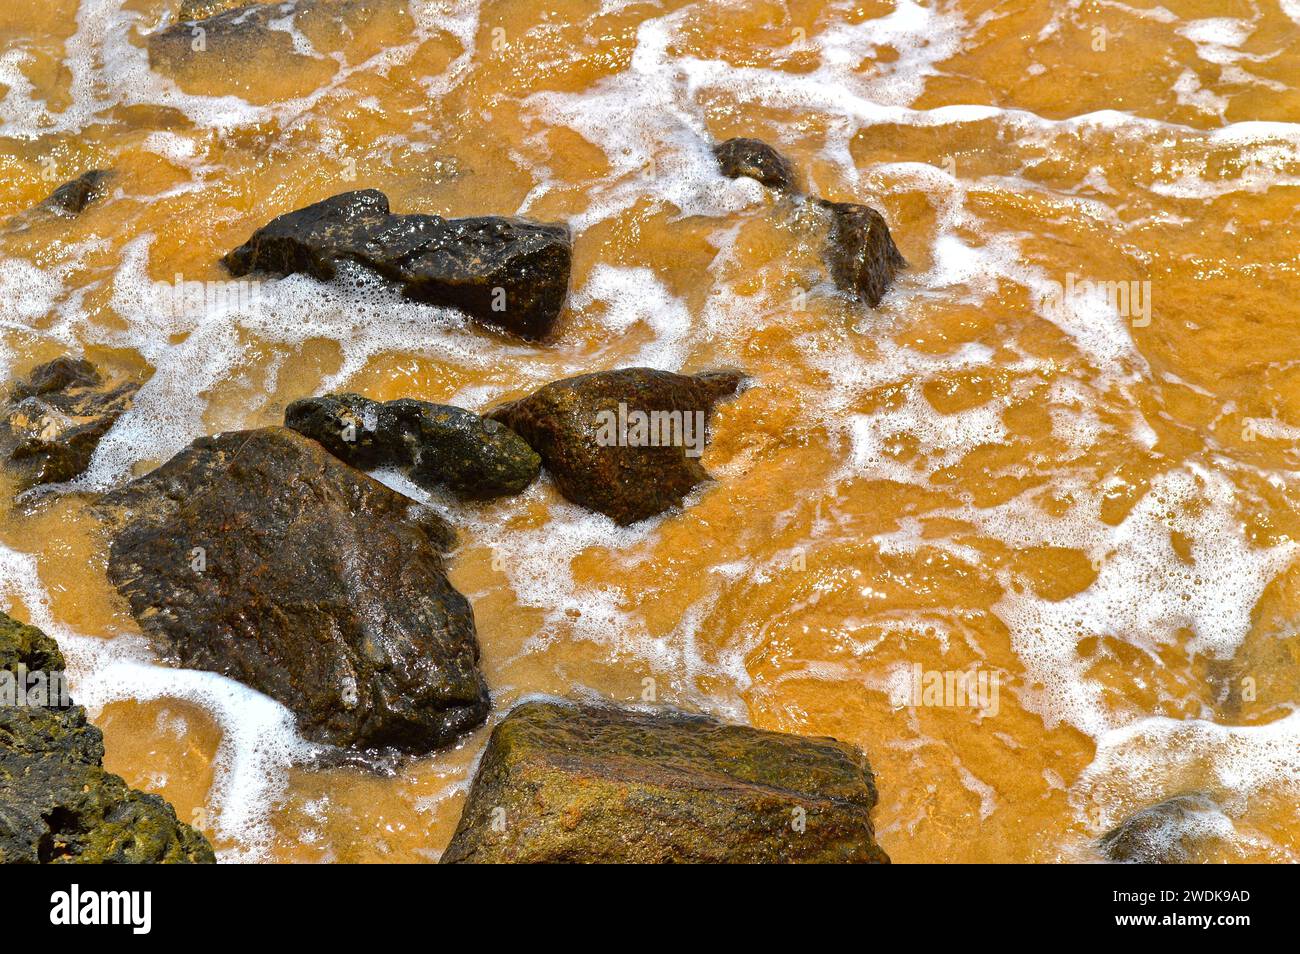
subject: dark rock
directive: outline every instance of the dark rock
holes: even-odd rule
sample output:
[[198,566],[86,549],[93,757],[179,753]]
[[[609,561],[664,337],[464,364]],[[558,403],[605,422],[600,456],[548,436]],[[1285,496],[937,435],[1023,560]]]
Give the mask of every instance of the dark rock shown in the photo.
[[295,400],[286,408],[285,419],[286,426],[320,443],[335,456],[356,468],[370,470],[386,466],[400,466],[395,459],[396,448],[392,435],[381,428],[380,413],[382,404],[355,393],[343,393]]
[[178,11],[177,21],[148,36],[148,53],[151,67],[173,74],[183,74],[202,63],[215,70],[225,69],[241,60],[254,60],[266,57],[280,60],[286,66],[296,61],[310,59],[295,50],[294,37],[290,32],[273,26],[274,22],[292,18],[295,27],[300,13],[316,4],[286,1],[265,3],[225,0],[187,0]]
[[1100,850],[1109,861],[1123,863],[1158,864],[1188,863],[1198,845],[1218,838],[1213,819],[1221,813],[1214,801],[1205,793],[1193,792],[1175,796],[1136,812],[1099,839]]
[[535,480],[540,471],[540,457],[520,436],[499,422],[456,407],[404,399],[384,404],[383,418],[406,447],[405,457],[412,462],[411,480],[426,488],[443,484],[464,497],[488,498],[519,493]]
[[106,383],[96,368],[88,361],[63,357],[33,369],[27,380],[15,384],[0,418],[0,457],[16,479],[20,491],[41,484],[68,481],[85,470],[101,438],[130,406],[139,384],[130,381]]
[[[684,496],[709,476],[697,459],[705,444],[708,414],[719,399],[735,394],[744,376],[737,371],[717,371],[688,376],[645,368],[633,368],[585,375],[550,383],[530,396],[496,408],[488,415],[513,429],[538,452],[561,493],[569,500],[607,515],[623,526],[653,516],[679,504]],[[645,433],[637,433],[637,421],[656,413]]]
[[111,178],[111,172],[106,170],[92,170],[59,187],[37,207],[59,215],[72,216],[80,214],[93,201],[102,196],[107,183]]
[[[84,709],[54,694],[44,693],[44,702],[28,697],[22,705],[7,699],[0,706],[0,863],[214,863],[213,849],[202,834],[178,820],[173,808],[160,797],[129,788],[121,778],[103,770],[103,734],[87,721]],[[64,662],[55,642],[38,629],[21,624],[0,612],[0,669],[21,685],[38,672],[54,683],[63,679]]]
[[897,272],[907,267],[907,263],[896,246],[883,217],[875,210],[860,204],[831,202],[814,198],[814,203],[826,212],[829,219],[825,258],[837,287],[865,300],[871,307],[877,307],[892,283]]
[[541,339],[551,330],[567,295],[571,256],[570,234],[566,226],[493,216],[449,220],[435,215],[391,215],[386,196],[375,189],[341,194],[279,217],[253,234],[249,241],[225,256],[222,262],[237,277],[255,270],[281,274],[304,272],[324,281],[334,277],[339,262],[352,261],[371,269],[395,283],[410,300],[457,308],[476,319],[530,339]]
[[437,515],[341,462],[319,444],[291,430],[275,427],[201,438],[164,465],[105,498],[104,511],[115,529],[107,572],[146,633],[162,640],[185,666],[219,672],[255,688],[291,708],[305,737],[333,745],[424,754],[484,721],[490,703],[477,665],[478,649],[471,606],[445,577],[441,553],[455,542],[452,530]]
[[878,799],[872,772],[861,750],[829,738],[810,738],[723,724],[707,717],[668,710],[653,712],[539,701],[518,705],[494,730],[471,787],[458,827],[442,858],[443,863],[554,862],[585,863],[667,863],[888,862],[887,854],[876,844],[870,814]]
[[45,199],[31,208],[14,216],[4,226],[8,232],[20,232],[47,222],[72,218],[80,214],[94,201],[102,196],[112,175],[111,171],[101,170],[91,170],[57,188]]
[[498,422],[456,407],[408,399],[380,403],[356,394],[330,395],[294,401],[286,410],[285,425],[316,440],[341,459],[364,470],[388,466],[409,471],[410,479],[426,489],[444,485],[463,498],[484,499],[519,493],[536,478],[540,470],[540,458],[517,434]]
[[792,191],[796,188],[794,172],[788,161],[775,149],[762,141],[750,138],[739,137],[726,140],[714,147],[714,153],[723,174],[729,178],[747,177],[752,178],[766,186],[784,191]]

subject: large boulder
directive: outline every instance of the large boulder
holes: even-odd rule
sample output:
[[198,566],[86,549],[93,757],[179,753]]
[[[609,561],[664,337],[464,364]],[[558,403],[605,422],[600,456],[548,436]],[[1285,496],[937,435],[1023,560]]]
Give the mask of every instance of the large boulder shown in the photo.
[[471,606],[445,577],[442,554],[454,542],[454,532],[436,514],[343,463],[317,443],[287,428],[274,427],[201,438],[161,467],[106,497],[104,507],[114,529],[107,572],[146,633],[160,639],[184,666],[219,672],[267,694],[293,710],[304,737],[339,746],[425,754],[482,722],[490,706],[486,686],[476,667],[478,649]]
[[0,457],[22,491],[39,484],[69,481],[86,469],[101,438],[130,406],[139,384],[129,381],[107,381],[89,361],[63,357],[35,368],[26,379],[15,384],[0,415]]
[[690,376],[646,368],[631,368],[580,376],[550,383],[531,395],[489,411],[489,416],[512,429],[537,451],[560,492],[569,500],[607,515],[623,526],[653,516],[679,504],[684,496],[709,476],[698,460],[706,444],[708,415],[717,400],[735,394],[745,376],[739,371],[713,371]]
[[445,863],[544,862],[720,863],[823,862],[889,862],[886,853],[876,844],[870,815],[878,797],[867,758],[856,747],[828,738],[810,738],[724,724],[707,717],[666,710],[652,712],[534,700],[514,708],[494,730],[470,790],[458,828],[441,859]]
[[0,863],[214,863],[213,848],[201,833],[179,821],[172,806],[158,796],[129,788],[123,779],[102,769],[104,751],[102,734],[66,695],[63,658],[55,642],[40,630],[0,613],[0,796]]
[[522,492],[540,472],[540,458],[518,435],[499,422],[456,407],[409,399],[381,403],[357,394],[347,393],[302,399],[289,404],[285,417],[286,426],[318,441],[339,458],[361,469],[389,467],[406,470],[413,481],[428,490],[441,485],[467,499],[485,499]]
[[812,199],[825,218],[828,232],[824,255],[834,281],[838,288],[864,300],[873,308],[878,306],[891,285],[898,271],[907,267],[907,263],[895,244],[883,216],[875,210],[865,205]]
[[393,215],[384,193],[371,189],[341,194],[274,219],[222,260],[233,275],[240,276],[256,271],[285,274],[302,271],[324,281],[333,278],[340,261],[357,262],[390,280],[411,300],[456,308],[476,319],[532,340],[543,338],[553,326],[567,294],[571,260],[571,242],[567,226],[494,216],[448,220],[436,215]]
[[795,175],[792,167],[782,154],[771,146],[757,139],[742,137],[736,137],[717,144],[713,150],[721,172],[729,178],[750,177],[768,187],[783,191],[793,191],[795,187]]

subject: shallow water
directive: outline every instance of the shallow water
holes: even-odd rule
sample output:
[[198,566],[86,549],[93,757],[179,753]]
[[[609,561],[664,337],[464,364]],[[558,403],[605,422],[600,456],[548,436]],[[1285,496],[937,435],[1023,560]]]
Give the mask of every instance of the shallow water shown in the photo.
[[[495,717],[529,693],[585,694],[673,703],[784,731],[831,735],[861,745],[879,777],[878,839],[895,861],[1094,861],[1096,837],[1131,811],[1179,791],[1207,791],[1221,807],[1198,858],[1295,861],[1300,845],[1295,796],[1300,779],[1300,452],[1300,343],[1295,326],[1300,152],[1300,4],[1292,0],[721,2],[355,2],[302,15],[250,50],[227,56],[218,43],[151,70],[145,35],[175,18],[173,0],[7,0],[0,9],[0,216],[19,212],[87,168],[115,169],[110,194],[74,221],[0,237],[0,346],[10,378],[69,350],[148,381],[76,486],[16,504],[0,521],[0,601],[55,634],[72,659],[74,697],[97,710],[112,770],[170,800],[232,860],[435,860],[451,835],[486,728],[388,778],[352,768],[308,769],[284,709],[222,678],[161,666],[104,576],[105,544],[85,510],[85,496],[166,459],[199,434],[277,422],[291,399],[342,387],[383,399],[410,396],[478,409],[564,375],[622,366],[746,368],[758,385],[719,410],[704,464],[716,478],[676,513],[624,529],[564,502],[544,479],[519,498],[484,506],[432,501],[462,531],[451,579],[473,602]],[[359,275],[328,287],[302,277],[269,281],[196,307],[175,307],[153,283],[225,281],[217,260],[272,216],[350,188],[380,187],[398,211],[517,214],[570,222],[576,237],[571,297],[553,343],[528,345],[388,294]],[[809,225],[756,183],[718,175],[708,145],[731,135],[758,135],[783,149],[811,192],[879,207],[911,265],[877,311],[843,300],[827,285]],[[975,668],[998,678],[996,705],[912,705],[910,678]]]

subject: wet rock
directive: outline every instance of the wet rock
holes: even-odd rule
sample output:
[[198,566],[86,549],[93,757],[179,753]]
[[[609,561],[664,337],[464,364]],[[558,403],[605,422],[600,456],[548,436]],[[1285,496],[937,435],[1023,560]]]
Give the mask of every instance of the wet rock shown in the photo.
[[60,219],[69,219],[81,214],[91,203],[102,196],[112,175],[110,170],[91,170],[57,188],[44,200],[35,206],[11,218],[5,226],[7,232],[19,232],[40,224]]
[[515,707],[494,730],[470,790],[460,823],[442,859],[444,863],[540,862],[653,863],[889,862],[875,841],[870,815],[877,799],[873,775],[861,750],[829,738],[810,738],[723,724],[707,717],[666,710],[651,712],[536,700]]
[[1226,818],[1213,800],[1205,793],[1193,792],[1175,796],[1134,813],[1100,838],[1099,847],[1103,855],[1112,862],[1150,864],[1173,864],[1190,862],[1198,846],[1218,838]]
[[446,578],[441,554],[454,543],[454,533],[437,515],[340,461],[317,443],[287,428],[274,427],[201,438],[162,466],[105,498],[104,512],[114,530],[107,572],[146,633],[161,640],[184,666],[219,672],[267,694],[292,709],[305,738],[344,747],[424,754],[484,721],[490,701],[477,665],[478,649],[471,606]]
[[101,438],[130,406],[139,384],[128,381],[106,381],[89,361],[64,357],[35,368],[26,380],[16,383],[0,416],[0,459],[15,478],[19,491],[41,484],[69,481],[85,470]]
[[285,410],[285,426],[317,441],[338,458],[359,469],[370,470],[388,466],[400,466],[395,458],[397,449],[392,435],[380,423],[381,403],[354,393],[343,393],[295,400]]
[[907,267],[907,263],[896,246],[883,217],[876,210],[864,205],[812,199],[829,219],[825,258],[837,287],[864,300],[872,307],[877,307],[892,283],[897,272]]
[[723,174],[729,178],[747,177],[752,178],[769,187],[784,191],[795,190],[795,178],[793,168],[779,152],[769,145],[757,139],[738,137],[724,141],[714,147],[714,153]]
[[356,394],[330,395],[294,401],[286,410],[285,425],[316,440],[341,459],[361,469],[388,467],[408,470],[411,480],[428,490],[441,485],[468,499],[485,499],[522,492],[540,472],[540,458],[517,434],[501,423],[455,407],[408,399],[380,403]]
[[456,407],[404,399],[385,404],[383,415],[406,448],[405,456],[412,461],[411,479],[422,487],[446,486],[462,496],[481,499],[519,493],[535,480],[540,471],[540,457],[521,437],[499,422]]
[[177,19],[181,21],[196,21],[206,19],[222,13],[243,8],[254,5],[253,0],[181,0],[177,12]]
[[[173,808],[159,796],[130,789],[121,778],[102,769],[104,751],[101,731],[87,721],[85,711],[55,690],[62,685],[64,661],[55,642],[39,630],[0,613],[0,672],[13,693],[0,692],[0,863],[214,863],[214,853],[205,836],[178,820]],[[20,701],[17,689],[27,689]]]
[[335,54],[345,56],[348,62],[361,62],[379,51],[372,33],[379,27],[410,23],[404,0],[284,0],[280,2],[252,2],[248,0],[183,0],[172,22],[147,37],[150,67],[172,79],[188,93],[212,96],[236,95],[251,102],[265,103],[307,94],[336,78],[341,65]]
[[607,515],[623,526],[657,514],[677,505],[698,484],[710,478],[697,459],[705,447],[707,418],[716,401],[736,393],[745,375],[737,371],[717,371],[688,376],[643,367],[589,374],[548,384],[532,395],[492,410],[488,415],[514,430],[541,455],[542,461],[561,493],[569,500]]
[[281,274],[304,272],[324,281],[334,277],[339,262],[352,260],[394,282],[408,299],[455,308],[480,321],[530,339],[541,339],[551,330],[567,295],[572,248],[567,226],[493,216],[458,219],[423,214],[393,215],[385,194],[373,189],[341,194],[274,219],[222,260],[236,277],[256,270]]

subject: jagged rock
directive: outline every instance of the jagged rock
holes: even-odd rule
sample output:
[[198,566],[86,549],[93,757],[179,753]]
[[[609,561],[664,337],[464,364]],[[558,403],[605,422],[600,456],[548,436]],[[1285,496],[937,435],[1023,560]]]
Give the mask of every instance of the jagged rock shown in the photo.
[[449,220],[435,215],[393,215],[384,193],[371,189],[341,194],[281,216],[255,232],[249,241],[222,258],[227,267],[236,277],[255,271],[285,274],[302,271],[324,281],[333,278],[340,261],[354,261],[391,280],[411,300],[457,308],[476,319],[530,339],[541,339],[551,330],[567,295],[571,258],[570,234],[566,226],[493,216]]
[[1205,793],[1194,792],[1177,795],[1138,811],[1101,837],[1099,847],[1103,855],[1112,862],[1150,864],[1188,863],[1198,845],[1218,839],[1221,829],[1218,822],[1225,818],[1216,803]]
[[129,381],[107,382],[89,361],[64,357],[35,368],[26,380],[18,382],[12,389],[0,420],[0,458],[15,478],[19,491],[41,484],[68,481],[85,470],[101,438],[130,406],[139,384]]
[[710,718],[667,710],[652,712],[536,700],[517,706],[495,727],[471,788],[459,825],[441,860],[445,863],[542,862],[651,863],[889,862],[875,840],[870,814],[878,799],[873,776],[864,754],[856,747],[828,738],[811,738],[723,724]]
[[274,427],[201,438],[161,467],[104,498],[104,512],[114,530],[107,572],[144,630],[172,650],[182,665],[223,673],[283,703],[295,713],[300,731],[309,739],[339,746],[425,754],[482,722],[490,706],[486,686],[476,667],[478,648],[471,606],[445,577],[442,553],[454,543],[454,532],[436,514],[341,462],[317,443],[287,428]]
[[641,367],[589,374],[548,384],[533,394],[490,411],[489,416],[514,430],[539,453],[560,492],[573,502],[605,514],[624,525],[653,516],[679,504],[684,496],[709,476],[697,459],[705,446],[707,417],[717,400],[735,394],[745,376],[738,371],[717,371],[688,376]]
[[113,174],[107,170],[91,170],[58,187],[45,199],[31,208],[14,216],[5,225],[7,232],[19,232],[49,221],[72,218],[80,214],[94,201],[102,196]]
[[540,470],[540,458],[517,434],[498,422],[456,407],[409,399],[380,403],[354,393],[299,399],[286,408],[285,425],[316,440],[341,459],[361,469],[388,467],[408,470],[412,481],[427,489],[441,485],[468,499],[483,499],[519,493],[536,478]]
[[[103,771],[103,734],[87,721],[84,709],[57,693],[43,691],[36,695],[28,691],[20,705],[7,695],[0,707],[0,863],[214,863],[213,850],[204,835],[178,820],[173,808],[159,796],[129,788],[119,776]],[[47,635],[0,612],[0,671],[9,685],[25,686],[36,673],[44,677],[47,689],[62,680],[65,662],[56,644]]]
[[714,153],[723,174],[729,178],[747,177],[752,178],[766,186],[784,191],[795,190],[795,178],[793,169],[786,159],[773,147],[757,139],[737,137],[725,141],[715,146]]
[[813,198],[813,203],[819,207],[829,219],[825,258],[836,286],[863,299],[872,307],[877,307],[899,271],[908,265],[893,241],[884,218],[875,210],[861,204],[832,202]]

